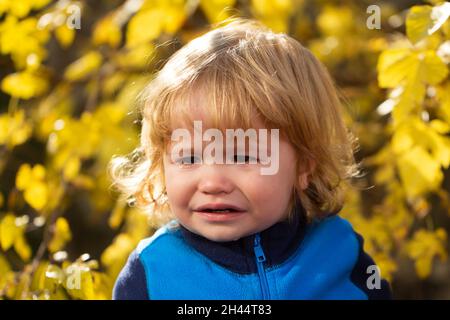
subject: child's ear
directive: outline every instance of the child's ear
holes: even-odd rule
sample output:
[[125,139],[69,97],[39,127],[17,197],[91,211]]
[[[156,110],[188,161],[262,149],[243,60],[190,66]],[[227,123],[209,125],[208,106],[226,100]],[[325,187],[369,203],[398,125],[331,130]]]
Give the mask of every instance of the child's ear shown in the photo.
[[314,171],[316,167],[316,163],[315,162],[311,160],[310,162],[309,160],[306,166],[306,169],[300,174],[299,179],[299,185],[301,189],[301,190],[305,190],[308,187],[309,183],[309,177]]
[[309,173],[305,172],[301,174],[299,178],[299,184],[300,188],[302,191],[305,190],[308,186],[309,181],[308,180],[308,174]]

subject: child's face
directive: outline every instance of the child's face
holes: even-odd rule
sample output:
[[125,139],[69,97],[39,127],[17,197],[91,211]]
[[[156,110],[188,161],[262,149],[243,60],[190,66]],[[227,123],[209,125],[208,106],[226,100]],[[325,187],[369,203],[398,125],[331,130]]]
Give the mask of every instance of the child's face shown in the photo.
[[[279,166],[277,172],[271,175],[261,175],[261,164],[181,164],[173,161],[171,153],[173,145],[168,148],[168,152],[164,156],[164,168],[166,188],[170,206],[173,213],[181,224],[189,230],[213,241],[231,241],[261,231],[286,218],[288,214],[288,207],[296,177],[296,157],[295,152],[291,144],[280,137],[279,142]],[[233,206],[241,211],[232,213],[204,212],[201,207],[210,207],[218,204]],[[259,120],[255,125],[255,129],[265,128]],[[200,111],[195,119],[204,120],[204,115]],[[303,189],[301,181],[299,186]]]

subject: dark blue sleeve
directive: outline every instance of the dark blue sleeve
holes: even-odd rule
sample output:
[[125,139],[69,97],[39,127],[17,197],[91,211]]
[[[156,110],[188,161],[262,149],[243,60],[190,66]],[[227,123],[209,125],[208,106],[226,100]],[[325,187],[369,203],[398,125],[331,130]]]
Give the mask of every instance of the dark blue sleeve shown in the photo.
[[135,249],[130,255],[125,265],[119,274],[114,286],[112,296],[113,300],[149,300],[148,290],[147,289],[145,271],[141,261],[138,254]]
[[383,279],[380,279],[380,287],[370,289],[367,284],[368,279],[373,273],[368,272],[368,267],[375,265],[374,260],[363,250],[364,246],[364,240],[362,236],[355,232],[357,238],[359,243],[359,248],[358,259],[352,271],[351,276],[351,281],[359,288],[367,294],[369,300],[388,300],[392,299],[392,294],[390,286],[387,280]]

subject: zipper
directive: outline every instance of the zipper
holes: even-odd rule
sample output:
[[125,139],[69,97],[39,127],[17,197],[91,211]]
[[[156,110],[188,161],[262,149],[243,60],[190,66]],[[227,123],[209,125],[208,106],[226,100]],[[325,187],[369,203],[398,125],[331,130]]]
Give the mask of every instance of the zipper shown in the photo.
[[257,266],[259,275],[261,288],[264,300],[269,300],[270,298],[269,286],[268,285],[267,276],[264,267],[264,263],[266,259],[264,252],[261,245],[261,240],[260,235],[258,232],[255,236],[254,243],[254,249],[256,261]]

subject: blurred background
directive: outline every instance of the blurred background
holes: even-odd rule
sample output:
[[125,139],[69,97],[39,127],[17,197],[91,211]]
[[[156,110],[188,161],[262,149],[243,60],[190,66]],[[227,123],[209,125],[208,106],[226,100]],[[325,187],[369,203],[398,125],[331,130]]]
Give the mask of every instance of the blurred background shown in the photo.
[[138,144],[140,125],[136,107],[136,96],[168,58],[188,41],[209,30],[211,25],[232,15],[258,19],[275,31],[288,33],[310,49],[328,68],[335,80],[343,99],[346,123],[359,139],[360,148],[355,157],[361,161],[366,175],[354,182],[362,188],[349,190],[342,214],[365,239],[365,249],[381,268],[381,275],[391,281],[395,299],[450,299],[450,267],[448,257],[450,221],[449,193],[450,187],[450,84],[448,73],[450,58],[450,2],[437,1],[212,0],[95,0],[88,1],[52,0],[0,0],[0,299],[110,299],[113,284],[129,254],[141,239],[152,234],[156,226],[150,217],[131,206],[112,189],[106,168],[112,156],[129,154]]

